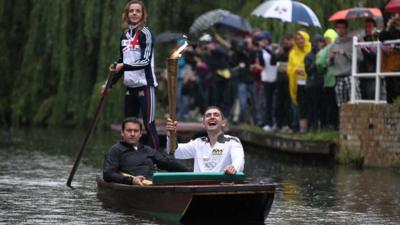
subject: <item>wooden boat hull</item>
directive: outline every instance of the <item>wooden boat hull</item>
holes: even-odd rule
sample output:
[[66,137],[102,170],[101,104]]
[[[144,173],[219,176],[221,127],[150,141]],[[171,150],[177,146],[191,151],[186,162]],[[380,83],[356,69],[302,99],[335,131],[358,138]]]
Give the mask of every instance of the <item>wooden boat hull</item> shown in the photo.
[[263,224],[268,215],[274,198],[275,184],[252,184],[248,183],[238,184],[194,185],[152,185],[143,187],[104,182],[101,178],[97,178],[98,198],[104,202],[105,206],[120,209],[129,212],[136,212],[151,215],[161,219],[173,221],[178,221],[185,224],[205,224],[225,222],[240,224]]

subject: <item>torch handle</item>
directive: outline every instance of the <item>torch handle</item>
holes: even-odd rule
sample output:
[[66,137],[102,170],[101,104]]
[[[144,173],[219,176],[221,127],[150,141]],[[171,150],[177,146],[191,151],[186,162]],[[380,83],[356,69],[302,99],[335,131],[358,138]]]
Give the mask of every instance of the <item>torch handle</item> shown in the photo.
[[[167,73],[168,79],[168,89],[169,117],[174,121],[176,121],[176,98],[177,78],[178,58],[169,58],[168,61],[167,67],[168,75]],[[177,136],[176,132],[171,132],[170,137],[170,153],[172,154],[174,153],[177,146]]]

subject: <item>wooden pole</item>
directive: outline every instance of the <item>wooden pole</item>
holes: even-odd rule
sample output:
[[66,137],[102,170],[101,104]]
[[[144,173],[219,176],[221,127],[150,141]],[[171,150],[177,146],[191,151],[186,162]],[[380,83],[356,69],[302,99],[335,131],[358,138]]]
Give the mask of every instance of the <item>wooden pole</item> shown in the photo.
[[108,90],[110,86],[112,78],[112,73],[110,73],[107,80],[104,91],[103,90],[102,96],[97,106],[94,117],[91,122],[90,127],[85,136],[81,144],[81,145],[80,149],[78,153],[72,169],[68,178],[67,182],[67,186],[71,188],[73,188],[71,185],[74,176],[79,164],[83,154],[85,148],[87,143],[91,136],[97,123],[100,113],[101,112],[108,94]]

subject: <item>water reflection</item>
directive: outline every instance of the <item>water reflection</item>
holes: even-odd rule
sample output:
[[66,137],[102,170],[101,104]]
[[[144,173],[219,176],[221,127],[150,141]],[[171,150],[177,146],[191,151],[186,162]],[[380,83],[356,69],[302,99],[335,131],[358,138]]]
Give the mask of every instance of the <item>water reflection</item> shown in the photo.
[[279,184],[275,201],[267,221],[268,224],[394,224],[400,224],[400,181],[399,172],[377,169],[356,170],[349,168],[335,166],[319,160],[306,162],[303,158],[299,161],[293,160],[278,160],[276,154],[266,153],[261,153],[246,155],[246,173],[261,181],[271,179]]
[[[104,153],[117,138],[117,134],[109,132],[96,132],[84,154],[84,157],[73,182],[74,190],[67,188],[65,184],[84,133],[74,130],[14,130],[10,136],[5,131],[0,134],[0,224],[166,224],[165,222],[145,217],[125,214],[121,212],[104,208],[96,196],[95,177],[100,174]],[[327,166],[319,160],[304,162],[304,160],[284,160],[278,155],[266,153],[253,153],[246,148],[246,172],[249,177],[260,182],[278,182],[277,192],[267,224],[400,224],[400,174],[389,170],[368,169],[361,171],[348,168]]]

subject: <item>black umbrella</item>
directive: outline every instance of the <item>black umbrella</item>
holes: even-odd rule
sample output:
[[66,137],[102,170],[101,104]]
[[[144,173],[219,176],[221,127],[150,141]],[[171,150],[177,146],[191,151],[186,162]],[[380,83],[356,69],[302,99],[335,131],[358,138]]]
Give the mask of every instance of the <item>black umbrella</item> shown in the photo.
[[158,43],[163,43],[174,42],[179,39],[183,37],[183,35],[182,33],[172,32],[167,31],[159,34],[155,37],[155,42]]

